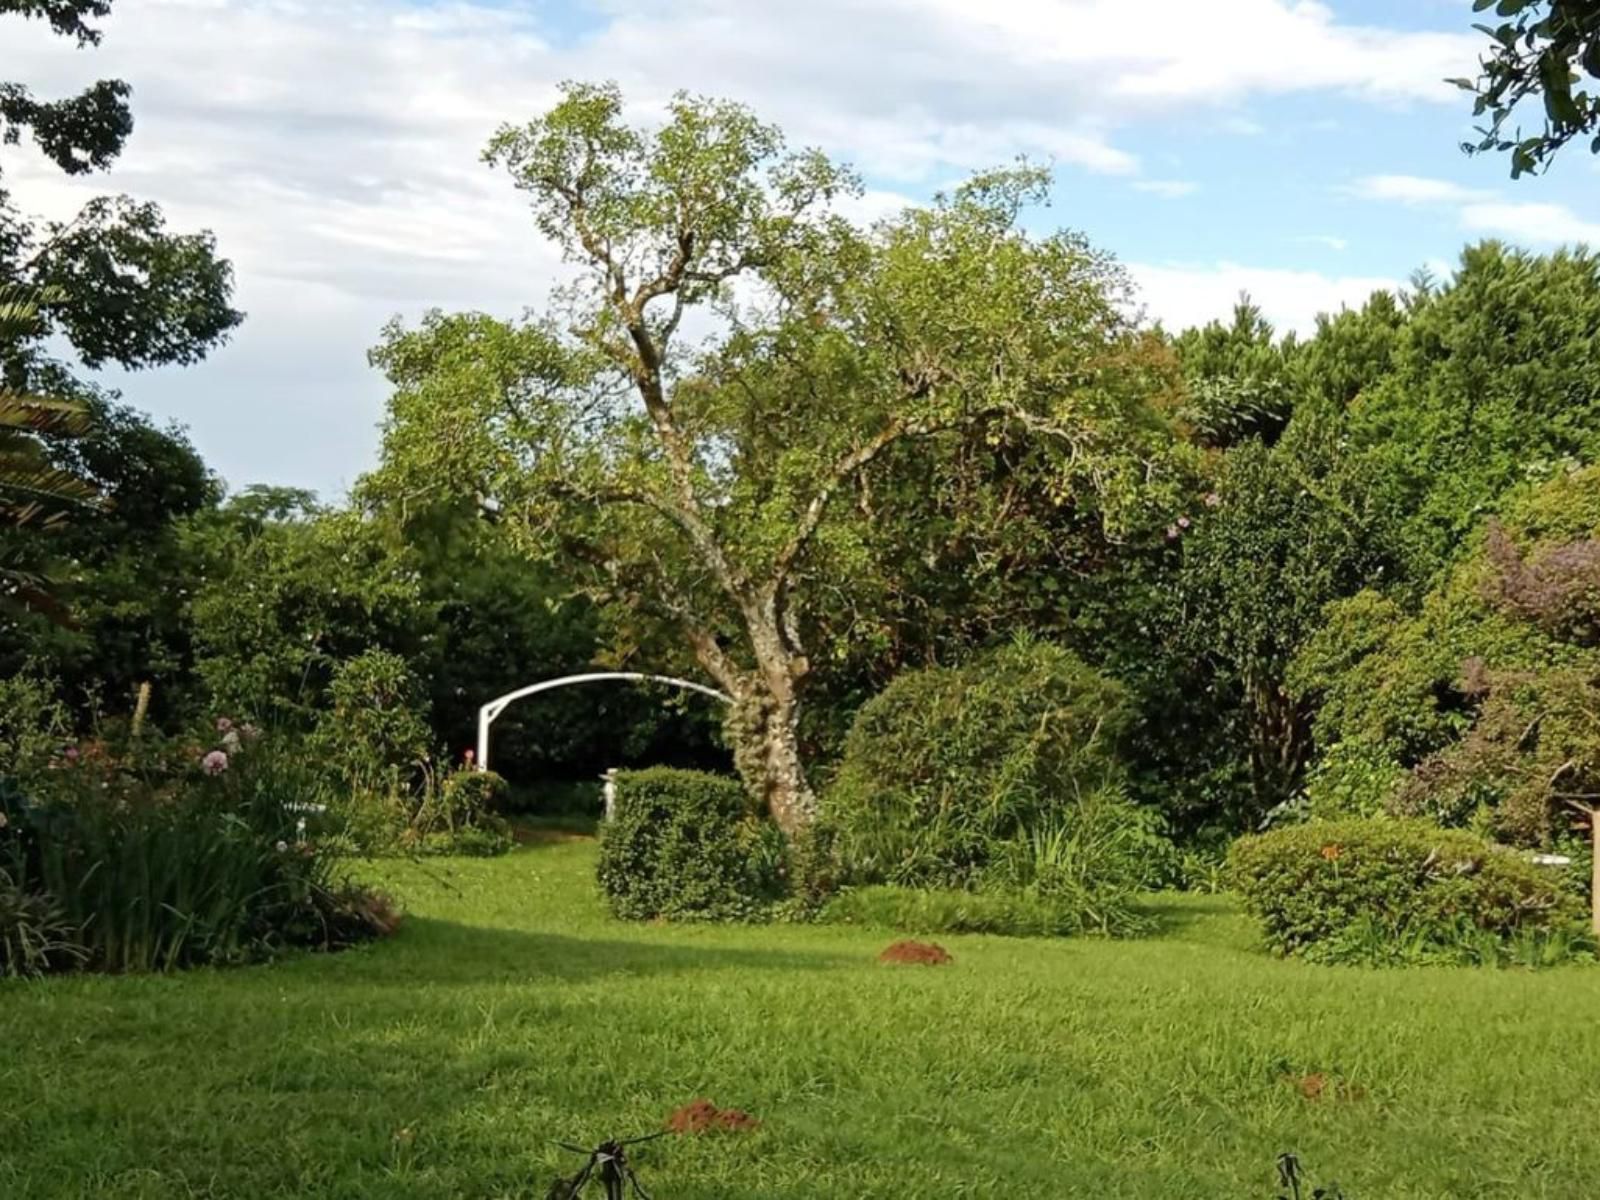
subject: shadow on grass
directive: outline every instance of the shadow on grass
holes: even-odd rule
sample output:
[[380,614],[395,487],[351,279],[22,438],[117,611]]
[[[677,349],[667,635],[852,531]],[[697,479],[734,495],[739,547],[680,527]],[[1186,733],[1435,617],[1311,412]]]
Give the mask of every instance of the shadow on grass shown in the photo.
[[512,833],[518,845],[536,845],[595,839],[598,835],[598,822],[596,818],[580,815],[536,816],[518,815],[510,818]]
[[1157,927],[1152,936],[1245,951],[1256,949],[1255,927],[1239,909],[1236,902],[1228,896],[1167,893],[1156,893],[1141,901],[1138,906],[1141,915],[1154,919]]
[[858,966],[862,961],[849,955],[775,949],[757,949],[577,936],[463,924],[434,917],[409,917],[396,936],[346,960],[356,969],[330,973],[329,983],[365,987],[389,977],[408,983],[470,984],[547,979],[570,983],[615,976],[661,975],[734,970],[816,971]]

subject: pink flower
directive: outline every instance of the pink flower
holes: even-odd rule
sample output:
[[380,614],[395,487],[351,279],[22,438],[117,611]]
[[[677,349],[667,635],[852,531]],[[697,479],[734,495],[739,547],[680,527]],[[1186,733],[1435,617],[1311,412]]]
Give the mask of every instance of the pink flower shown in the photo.
[[1213,491],[1207,493],[1204,498],[1204,502],[1207,507],[1214,508],[1219,506],[1221,502],[1221,497],[1217,492]]
[[1178,538],[1179,534],[1179,528],[1175,525],[1169,525],[1166,530],[1166,537],[1170,540],[1174,540]]
[[76,762],[80,755],[79,751],[76,746],[68,746],[64,752],[64,757],[70,762]]
[[475,761],[475,751],[471,748],[464,750],[463,759],[466,765],[471,766]]
[[233,728],[233,723],[231,719],[226,717],[220,717],[216,719],[215,726],[218,733],[223,734],[230,732]]
[[208,775],[214,776],[219,775],[228,769],[228,756],[223,750],[213,750],[205,755],[201,761],[202,770]]
[[1177,521],[1177,525],[1182,529],[1188,529],[1191,524],[1190,519],[1186,516],[1180,516]]

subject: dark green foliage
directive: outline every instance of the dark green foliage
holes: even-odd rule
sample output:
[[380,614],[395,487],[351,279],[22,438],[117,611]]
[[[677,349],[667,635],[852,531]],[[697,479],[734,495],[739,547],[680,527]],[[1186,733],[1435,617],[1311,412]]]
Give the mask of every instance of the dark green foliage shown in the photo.
[[1288,376],[1288,365],[1294,350],[1294,340],[1275,341],[1272,328],[1255,305],[1245,301],[1236,306],[1230,327],[1215,320],[1205,327],[1184,331],[1174,341],[1186,384],[1186,399],[1176,415],[1200,445],[1225,448],[1253,438],[1270,445],[1277,440],[1293,413],[1295,397]]
[[100,43],[101,33],[90,21],[109,15],[115,0],[0,0],[0,15],[15,14],[23,17],[46,20],[58,35],[74,37],[80,45]]
[[218,706],[262,722],[307,731],[316,725],[338,665],[376,647],[410,660],[419,653],[430,622],[415,555],[378,523],[353,512],[317,513],[302,519],[258,521],[228,506],[221,513],[196,523],[186,535],[206,569],[205,585],[194,598],[192,609],[198,673]]
[[[497,696],[538,681],[595,669],[602,658],[627,660],[626,631],[614,627],[603,607],[573,592],[572,581],[553,566],[529,561],[496,525],[475,512],[441,506],[408,511],[399,525],[420,569],[422,600],[430,614],[425,646],[411,660],[428,681],[435,738],[456,761],[474,741],[479,706]],[[716,748],[717,705],[670,690],[624,683],[561,690],[513,704],[494,723],[492,754],[495,767],[513,780],[595,778],[612,767],[663,764],[702,767],[722,764],[727,757]]]
[[169,232],[159,207],[124,197],[92,199],[73,221],[50,226],[32,268],[37,284],[58,288],[68,299],[48,311],[53,329],[68,339],[85,364],[95,368],[112,361],[128,369],[198,362],[242,322],[244,314],[229,307],[234,285],[231,263],[217,257],[215,239],[210,233],[178,234]]
[[1058,646],[1024,641],[978,657],[964,668],[937,668],[905,674],[860,709],[849,735],[838,776],[823,797],[822,814],[847,880],[961,888],[975,883],[998,848],[1050,824],[1080,797],[1118,776],[1117,741],[1130,715],[1125,690]]
[[1402,814],[1424,815],[1443,825],[1482,824],[1502,841],[1526,847],[1549,847],[1572,829],[1578,809],[1600,804],[1600,677],[1593,666],[1586,669],[1549,670],[1542,672],[1479,672],[1469,683],[1479,704],[1471,727],[1461,740],[1423,761],[1394,796],[1389,807]]
[[[1595,135],[1590,148],[1600,154],[1600,59],[1600,4],[1593,0],[1473,0],[1475,13],[1493,7],[1496,17],[1509,18],[1494,25],[1474,25],[1491,39],[1477,78],[1452,81],[1474,96],[1474,117],[1488,117],[1487,124],[1477,129],[1480,141],[1462,144],[1466,152],[1510,152],[1512,178],[1543,170],[1558,151],[1571,140]],[[1543,131],[1524,136],[1521,128],[1507,129],[1526,103],[1542,108]]]
[[468,768],[454,772],[426,787],[400,843],[401,847],[435,853],[493,856],[509,850],[512,844],[509,827],[498,811],[508,791],[505,780],[495,773]]
[[1392,349],[1390,370],[1366,388],[1350,407],[1347,433],[1352,449],[1381,484],[1385,503],[1402,521],[1412,576],[1423,583],[1443,568],[1501,498],[1527,482],[1552,478],[1568,465],[1600,460],[1600,261],[1584,250],[1538,256],[1490,242],[1464,249],[1456,276],[1443,286],[1425,285],[1410,298],[1406,321]]
[[441,801],[441,814],[446,825],[453,826],[472,823],[478,818],[503,811],[509,794],[509,788],[505,779],[495,772],[484,770],[462,770],[449,775],[440,789]]
[[761,916],[782,893],[785,869],[782,839],[765,815],[755,813],[739,780],[675,767],[618,772],[613,819],[603,824],[598,879],[615,915],[627,919],[751,919]]
[[0,677],[0,763],[5,764],[7,774],[25,777],[44,769],[52,758],[61,751],[71,732],[70,718],[66,708],[59,700],[54,682],[29,671]]
[[[53,292],[39,335],[26,347],[0,347],[0,381],[22,388],[32,372],[50,365],[39,349],[46,335],[61,334],[88,366],[114,361],[128,368],[195,362],[220,343],[243,318],[230,304],[233,286],[231,264],[217,257],[211,234],[170,234],[159,207],[124,197],[96,197],[70,222],[40,223],[18,212],[0,175],[0,278]],[[106,169],[117,159],[133,129],[128,83],[102,79],[74,98],[40,101],[21,83],[0,80],[0,142],[16,143],[26,132],[62,171],[75,175]],[[110,0],[0,0],[0,20],[9,15],[46,18],[58,34],[76,38],[80,45],[98,44],[100,33],[89,21],[110,12]]]
[[183,523],[215,506],[219,486],[181,430],[158,427],[143,415],[63,380],[63,393],[80,398],[89,424],[82,436],[52,445],[51,461],[59,469],[91,486],[104,502],[37,539],[37,550],[56,563],[54,598],[70,612],[70,624],[50,609],[0,614],[0,676],[30,663],[54,677],[80,723],[92,720],[97,706],[123,711],[142,682],[154,684],[152,718],[168,724],[198,706],[189,604],[202,582],[203,564],[179,535]]
[[[69,175],[106,168],[119,154],[132,129],[132,116],[127,101],[131,89],[123,81],[101,80],[73,98],[51,101],[36,100],[28,89],[14,82],[0,81],[0,142],[15,144],[29,131],[41,150]],[[80,46],[99,44],[101,33],[90,21],[109,14],[113,0],[0,0],[0,18],[9,14],[46,20],[57,35],[74,38]]]
[[1267,944],[1276,952],[1318,958],[1347,958],[1362,947],[1381,947],[1385,940],[1448,950],[1481,935],[1504,942],[1517,936],[1566,932],[1581,919],[1581,902],[1563,888],[1560,876],[1518,854],[1461,830],[1443,830],[1428,822],[1379,818],[1309,822],[1239,839],[1230,851],[1229,869],[1246,908],[1261,921]]
[[1271,450],[1254,441],[1235,448],[1225,457],[1210,491],[1197,507],[1191,530],[1186,519],[1176,532],[1184,551],[1176,588],[1185,612],[1177,643],[1195,661],[1211,665],[1215,690],[1240,711],[1247,755],[1251,802],[1233,804],[1233,821],[1253,821],[1294,794],[1311,751],[1311,707],[1289,687],[1286,677],[1292,657],[1323,623],[1325,605],[1393,572],[1391,516],[1324,433],[1299,426]]

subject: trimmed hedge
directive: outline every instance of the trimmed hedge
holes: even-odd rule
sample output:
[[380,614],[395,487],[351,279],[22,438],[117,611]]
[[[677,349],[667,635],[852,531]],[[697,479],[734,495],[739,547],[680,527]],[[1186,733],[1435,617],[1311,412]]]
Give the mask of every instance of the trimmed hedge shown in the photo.
[[656,768],[616,774],[614,817],[602,825],[598,879],[614,913],[623,919],[734,920],[757,918],[783,894],[784,850],[781,834],[765,817],[752,811],[745,786],[736,779],[691,770]]
[[1483,935],[1501,939],[1564,931],[1581,919],[1581,901],[1563,887],[1560,877],[1513,852],[1462,830],[1444,830],[1427,821],[1376,819],[1317,821],[1238,839],[1229,852],[1229,872],[1248,912],[1261,920],[1268,945],[1278,952],[1315,958],[1352,957],[1356,941],[1380,950],[1383,938],[1418,946],[1449,946]]

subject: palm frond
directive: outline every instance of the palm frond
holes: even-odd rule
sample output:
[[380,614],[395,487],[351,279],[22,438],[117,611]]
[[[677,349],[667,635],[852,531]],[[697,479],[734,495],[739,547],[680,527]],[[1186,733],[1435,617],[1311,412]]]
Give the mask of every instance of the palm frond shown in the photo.
[[23,393],[0,386],[0,439],[9,431],[21,431],[47,436],[78,437],[88,433],[93,425],[93,417],[84,405],[70,400]]
[[18,339],[38,333],[41,317],[41,309],[48,304],[57,303],[64,299],[64,293],[58,288],[37,288],[14,283],[0,285],[0,341]]

